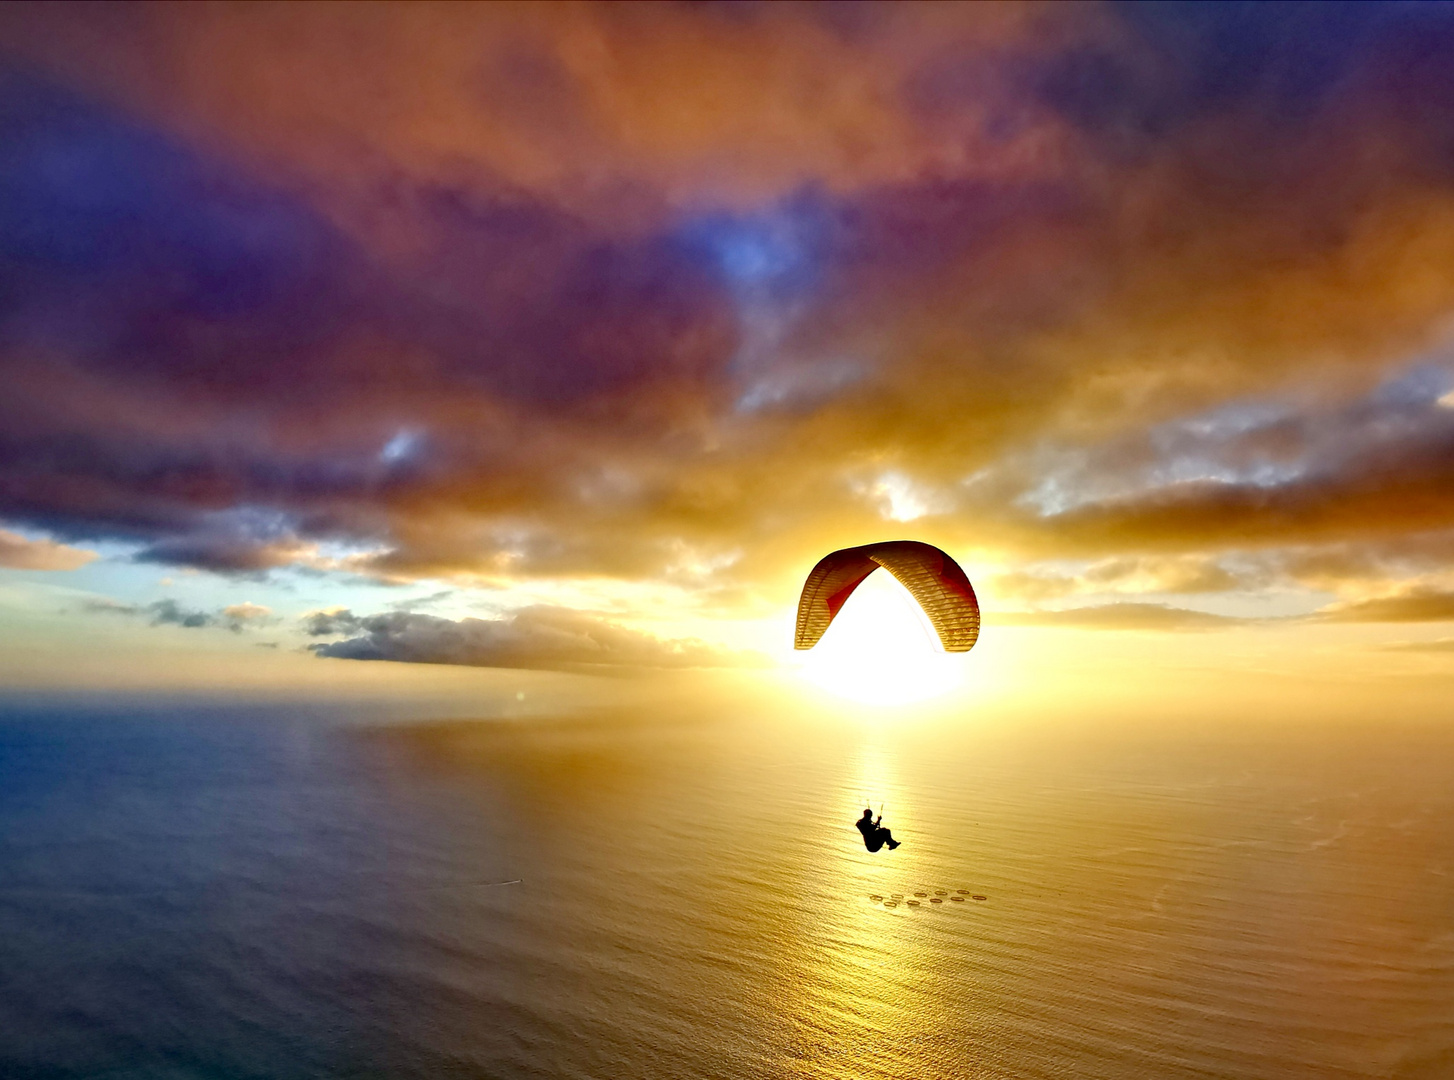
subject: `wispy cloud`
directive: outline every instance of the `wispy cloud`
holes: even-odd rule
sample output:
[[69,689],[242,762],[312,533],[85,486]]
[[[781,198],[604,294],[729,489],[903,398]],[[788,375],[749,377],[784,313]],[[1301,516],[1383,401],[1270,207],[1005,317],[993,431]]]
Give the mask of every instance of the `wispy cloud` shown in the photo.
[[1221,629],[1249,624],[1260,620],[1232,617],[1156,603],[1117,602],[1068,609],[1027,612],[1006,612],[987,617],[986,622],[1009,625],[1059,627],[1078,629],[1145,631],[1200,631]]
[[1398,642],[1386,644],[1382,647],[1388,651],[1440,654],[1446,653],[1454,655],[1454,638],[1443,638],[1432,641],[1418,642]]

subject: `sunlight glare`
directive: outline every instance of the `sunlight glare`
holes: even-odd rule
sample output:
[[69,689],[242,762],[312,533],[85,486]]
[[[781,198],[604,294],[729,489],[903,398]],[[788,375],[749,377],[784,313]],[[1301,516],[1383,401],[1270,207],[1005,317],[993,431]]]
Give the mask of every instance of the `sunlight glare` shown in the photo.
[[945,694],[961,685],[964,656],[944,652],[928,619],[911,595],[887,572],[875,572],[861,584],[828,629],[821,641],[804,655],[802,674],[809,682],[837,696],[868,705],[901,705],[922,701]]

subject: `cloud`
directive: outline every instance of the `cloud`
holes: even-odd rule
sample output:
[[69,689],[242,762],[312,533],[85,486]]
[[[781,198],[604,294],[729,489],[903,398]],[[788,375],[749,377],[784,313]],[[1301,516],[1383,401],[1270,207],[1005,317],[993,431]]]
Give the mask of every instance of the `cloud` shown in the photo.
[[765,666],[766,659],[756,654],[727,651],[693,639],[661,639],[594,615],[557,607],[535,606],[495,619],[452,620],[420,613],[395,612],[359,617],[346,610],[305,616],[305,629],[312,635],[359,633],[342,641],[309,646],[316,655],[327,658],[574,671],[630,669]]
[[270,608],[246,602],[227,606],[219,610],[189,609],[168,598],[141,605],[126,604],[106,598],[98,598],[85,603],[84,610],[94,613],[126,616],[147,619],[152,626],[172,625],[189,629],[220,628],[239,633],[250,627],[266,625],[275,622]]
[[1454,502],[1444,497],[1454,479],[1454,415],[1437,403],[1443,388],[1454,383],[1454,364],[1414,365],[1351,399],[1319,402],[1307,387],[1297,393],[1307,400],[1247,399],[1172,419],[1095,444],[1041,448],[1018,462],[1004,464],[1005,482],[1021,488],[1010,496],[1016,511],[996,508],[1009,526],[1067,549],[1098,550],[1203,548],[1214,543],[1246,548],[1355,542],[1384,544],[1454,527]]
[[0,380],[0,516],[68,543],[125,543],[137,560],[248,578],[292,568],[509,588],[539,578],[673,585],[706,603],[783,594],[822,551],[907,530],[1011,568],[998,585],[1020,598],[1236,592],[1282,580],[1363,588],[1356,565],[1393,587],[1452,561],[1416,539],[1454,531],[1454,379],[1446,314],[1454,307],[1453,10],[1425,5],[925,5],[583,6],[412,8],[10,7],[0,12]]
[[1010,625],[1058,627],[1079,629],[1156,631],[1177,631],[1222,629],[1258,621],[1215,614],[1156,603],[1117,602],[1062,610],[1000,613],[992,617],[993,622]]
[[1256,566],[1242,565],[1230,569],[1218,559],[1199,555],[1179,556],[1125,556],[1099,560],[1071,567],[1063,563],[1044,565],[1030,564],[1025,568],[994,576],[989,585],[994,595],[1032,601],[1040,601],[1078,594],[1110,592],[1128,594],[1168,593],[1175,594],[1214,593],[1252,589],[1263,583],[1269,575]]
[[179,536],[162,539],[148,545],[133,556],[137,562],[184,566],[208,570],[225,575],[256,576],[268,570],[303,562],[310,549],[298,543],[261,544],[249,538],[214,534],[210,536]]
[[1350,592],[1365,595],[1390,592],[1398,583],[1436,574],[1449,563],[1449,551],[1454,550],[1454,531],[1435,530],[1428,532],[1414,532],[1373,541],[1352,542],[1345,541],[1313,546],[1288,548],[1275,553],[1269,561],[1270,568],[1290,581],[1319,591]]
[[1337,603],[1303,616],[1232,617],[1157,603],[1119,602],[1056,610],[1005,612],[993,616],[994,621],[1015,625],[1059,626],[1094,629],[1178,630],[1219,628],[1277,622],[1331,623],[1396,622],[1435,622],[1454,621],[1454,592],[1432,588],[1421,588],[1398,595]]
[[313,637],[355,633],[363,629],[362,619],[346,608],[332,608],[305,613],[300,619],[305,633]]
[[1397,595],[1343,603],[1320,610],[1315,617],[1323,621],[1336,622],[1433,622],[1454,621],[1454,591],[1431,588],[1424,588]]
[[1441,653],[1454,653],[1454,638],[1442,638],[1432,641],[1410,642],[1399,642],[1386,644],[1382,648],[1387,651],[1391,651],[1440,654]]
[[167,625],[174,625],[186,628],[201,628],[217,625],[219,619],[216,614],[200,610],[191,610],[181,607],[176,601],[164,599],[145,606],[140,611],[150,615],[152,626]]
[[8,530],[0,529],[0,567],[28,570],[55,571],[75,570],[98,558],[97,553],[45,540],[31,540]]
[[268,607],[247,602],[227,606],[222,609],[222,618],[238,625],[269,620],[272,615],[272,610]]
[[443,589],[421,596],[401,600],[388,605],[392,610],[401,611],[413,611],[434,606],[446,600],[456,598],[459,594],[457,589]]

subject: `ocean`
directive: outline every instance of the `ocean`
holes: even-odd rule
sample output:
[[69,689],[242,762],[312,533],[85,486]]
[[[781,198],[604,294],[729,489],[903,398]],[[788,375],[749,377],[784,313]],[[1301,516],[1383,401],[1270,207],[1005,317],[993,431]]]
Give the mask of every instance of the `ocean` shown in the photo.
[[[1039,723],[973,718],[872,724],[673,706],[515,720],[381,720],[318,707],[170,702],[13,704],[0,711],[0,1075],[9,1080],[204,1078],[1057,1078],[1087,1080],[1454,1078],[1454,731],[1406,723]],[[869,854],[852,824],[868,801],[904,846]]]

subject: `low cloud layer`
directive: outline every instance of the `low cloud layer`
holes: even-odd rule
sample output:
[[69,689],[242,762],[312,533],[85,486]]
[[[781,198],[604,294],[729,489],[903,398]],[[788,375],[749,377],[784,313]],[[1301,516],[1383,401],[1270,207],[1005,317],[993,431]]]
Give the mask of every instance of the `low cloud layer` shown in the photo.
[[607,619],[564,608],[535,606],[495,619],[468,618],[455,620],[413,612],[392,612],[360,617],[347,610],[311,613],[303,618],[304,630],[312,636],[347,635],[343,640],[309,646],[314,653],[325,658],[589,672],[616,669],[666,669],[764,666],[766,659],[756,654],[727,651],[696,640],[664,639],[616,624]]
[[1395,596],[1377,598],[1335,606],[1319,612],[1318,616],[1324,620],[1336,622],[1433,622],[1454,621],[1454,591],[1426,589]]
[[1383,648],[1389,651],[1437,654],[1454,654],[1454,638],[1442,638],[1434,641],[1424,642],[1400,642],[1387,645]]
[[1158,631],[1212,630],[1244,625],[1256,620],[1236,618],[1161,604],[1126,602],[1113,603],[1060,610],[1003,613],[994,617],[993,622],[1019,626],[1059,627],[1077,629]]
[[1454,622],[1454,592],[1430,589],[1410,592],[1402,595],[1331,605],[1303,616],[1234,617],[1160,603],[1124,601],[1051,610],[1003,612],[990,616],[985,620],[1004,624],[1089,629],[1160,630],[1207,630],[1259,624],[1320,623],[1399,623]]
[[93,614],[114,615],[144,619],[154,626],[171,625],[189,629],[220,628],[239,633],[245,629],[275,622],[270,609],[264,606],[245,602],[213,610],[187,608],[172,599],[165,599],[142,605],[125,604],[110,600],[94,600],[85,604],[85,610]]

